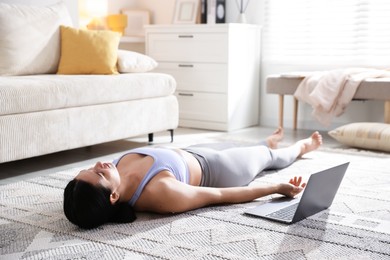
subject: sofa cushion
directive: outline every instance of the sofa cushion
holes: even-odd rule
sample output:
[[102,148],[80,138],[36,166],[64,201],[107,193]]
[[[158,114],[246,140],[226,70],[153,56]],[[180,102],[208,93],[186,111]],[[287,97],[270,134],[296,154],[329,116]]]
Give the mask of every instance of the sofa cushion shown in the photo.
[[72,27],[61,26],[61,56],[57,74],[114,74],[118,73],[116,65],[117,65],[117,56],[118,47],[121,35],[116,32],[105,30],[89,30],[70,28]]
[[154,59],[146,55],[136,52],[125,50],[118,50],[118,71],[121,73],[135,73],[140,72],[138,73],[146,72],[150,71],[156,68],[158,64]]
[[10,77],[0,77],[0,115],[15,114],[20,113],[58,109],[83,106],[105,104],[109,103],[148,98],[161,97],[174,94],[176,83],[173,77],[167,74],[153,73],[134,73],[132,74],[102,75],[59,75],[53,74]]
[[60,54],[60,35],[59,28],[60,24],[68,25],[72,24],[70,16],[65,5],[62,2],[51,6],[43,7],[24,5],[19,5],[0,3],[0,42],[0,75],[22,75],[37,74],[54,73],[57,71]]
[[341,143],[346,145],[359,148],[384,151],[390,152],[390,124],[381,123],[363,122],[359,122],[357,123],[353,123],[341,126],[333,130],[329,131],[329,135]]

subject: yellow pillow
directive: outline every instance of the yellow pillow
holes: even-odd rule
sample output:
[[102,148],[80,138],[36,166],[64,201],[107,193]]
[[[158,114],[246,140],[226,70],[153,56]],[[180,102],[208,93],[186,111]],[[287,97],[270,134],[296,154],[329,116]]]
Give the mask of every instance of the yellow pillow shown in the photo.
[[380,123],[362,122],[357,123],[353,123],[342,126],[328,132],[329,135],[341,143],[347,145],[355,147],[360,148],[390,152],[390,124]]
[[119,33],[110,31],[96,31],[70,28],[72,27],[61,26],[61,53],[59,66],[57,74],[116,74],[118,73],[116,65],[117,63],[117,55],[118,47],[121,35]]

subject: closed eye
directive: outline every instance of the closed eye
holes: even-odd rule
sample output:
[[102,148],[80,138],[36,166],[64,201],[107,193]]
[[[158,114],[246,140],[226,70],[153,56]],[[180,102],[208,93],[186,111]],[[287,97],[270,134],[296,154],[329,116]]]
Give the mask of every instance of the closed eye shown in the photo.
[[104,177],[104,173],[100,172],[94,172],[101,177]]

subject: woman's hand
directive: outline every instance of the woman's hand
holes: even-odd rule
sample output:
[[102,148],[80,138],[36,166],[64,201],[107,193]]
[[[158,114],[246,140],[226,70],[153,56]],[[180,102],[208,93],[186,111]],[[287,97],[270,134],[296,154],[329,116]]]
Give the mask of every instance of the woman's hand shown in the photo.
[[297,177],[295,175],[295,177],[290,179],[289,183],[282,183],[278,185],[278,191],[277,193],[284,195],[291,198],[295,196],[301,192],[306,185],[306,183],[302,182],[302,178],[301,176]]

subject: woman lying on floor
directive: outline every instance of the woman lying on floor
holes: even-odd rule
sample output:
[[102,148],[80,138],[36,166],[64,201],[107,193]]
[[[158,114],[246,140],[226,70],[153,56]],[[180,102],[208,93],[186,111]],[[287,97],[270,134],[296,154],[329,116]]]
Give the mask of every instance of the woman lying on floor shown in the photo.
[[277,149],[277,144],[283,137],[283,131],[280,127],[260,145],[246,146],[239,146],[232,144],[195,145],[182,149],[144,147],[130,150],[112,163],[105,163],[97,162],[93,168],[82,170],[73,180],[69,182],[64,192],[64,211],[67,218],[73,223],[82,228],[93,228],[108,222],[116,222],[123,223],[135,221],[135,211],[146,211],[160,213],[179,213],[215,204],[248,202],[260,197],[278,193],[289,197],[293,197],[302,191],[305,185],[300,177],[294,177],[287,183],[247,186],[258,174],[264,170],[285,168],[291,164],[299,157],[318,148],[322,143],[322,137],[318,132],[314,132],[309,138],[301,140],[289,147]]

